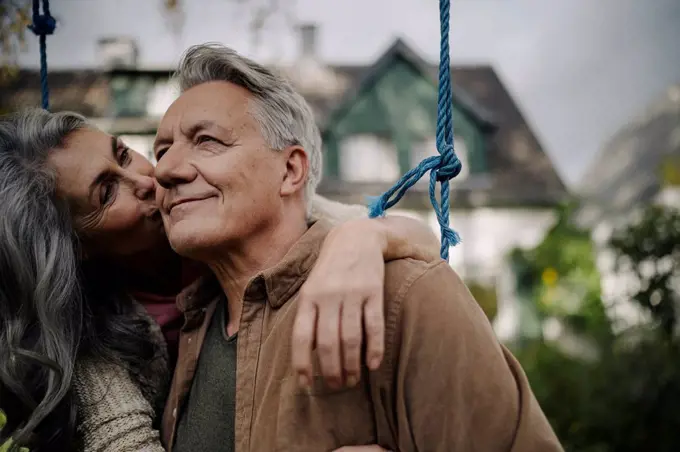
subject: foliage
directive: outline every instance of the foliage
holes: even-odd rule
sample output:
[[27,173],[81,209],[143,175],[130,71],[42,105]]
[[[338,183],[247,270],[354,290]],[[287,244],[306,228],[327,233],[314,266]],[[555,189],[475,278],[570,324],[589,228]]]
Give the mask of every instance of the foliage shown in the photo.
[[497,288],[493,285],[485,285],[475,281],[473,281],[467,284],[467,287],[486,315],[489,321],[493,321],[497,314],[498,309],[497,300]]
[[677,450],[677,433],[680,429],[680,418],[676,415],[680,396],[680,353],[677,346],[662,340],[652,331],[641,331],[642,337],[632,344],[626,344],[622,338],[617,338],[616,345],[595,362],[584,361],[561,352],[555,345],[542,341],[537,341],[516,353],[526,372],[536,396],[567,451],[582,452],[636,452],[650,450],[657,452],[669,452]]
[[514,249],[510,257],[518,274],[518,291],[527,294],[534,303],[538,315],[541,320],[551,317],[558,317],[577,332],[598,330],[598,333],[606,337],[610,334],[610,325],[600,298],[600,276],[596,266],[594,252],[589,233],[573,224],[570,219],[575,206],[568,204],[559,208],[556,224],[547,232],[543,241],[536,248],[529,250]]
[[[680,429],[680,418],[676,415],[680,400],[680,344],[674,330],[677,320],[678,290],[677,286],[680,255],[680,211],[652,206],[644,212],[639,220],[613,234],[609,245],[619,263],[617,270],[634,282],[627,297],[650,314],[654,322],[614,333],[603,334],[602,301],[596,308],[597,301],[594,292],[584,292],[592,301],[582,304],[578,315],[583,318],[577,333],[591,340],[598,350],[597,360],[588,360],[565,353],[558,342],[536,340],[515,351],[525,370],[540,403],[567,451],[590,452],[634,452],[650,450],[668,452],[677,450],[677,433]],[[570,272],[568,262],[575,263],[571,240],[576,240],[576,248],[580,248],[578,235],[565,233],[571,228],[563,224],[553,229],[536,249],[524,254],[527,271],[523,277],[533,285],[534,301],[542,312],[571,320],[573,310],[561,308],[559,298],[546,308],[543,300],[545,285],[555,284]],[[559,278],[549,275],[541,279],[542,270],[550,262]],[[562,240],[560,246],[545,244],[558,237]],[[585,265],[590,272],[595,268]]]
[[[0,452],[30,452],[28,448],[24,447],[17,448],[12,439],[10,438],[0,445]],[[7,419],[4,411],[0,410],[0,431],[3,429],[7,422]]]
[[0,83],[8,80],[17,75],[16,58],[18,52],[25,50],[26,44],[27,28],[31,21],[30,14],[31,2],[28,0],[0,0]]
[[680,157],[671,155],[664,158],[661,164],[661,181],[663,186],[669,186],[680,187]]
[[616,254],[618,271],[622,273],[631,274],[636,282],[627,296],[648,311],[659,325],[663,333],[670,338],[675,333],[680,297],[678,292],[680,285],[680,211],[655,206],[647,209],[638,222],[619,231],[612,237],[611,246]]
[[[293,0],[225,0],[239,5],[243,5],[248,7],[249,22],[252,33],[252,38],[256,41],[259,39],[261,32],[271,21],[277,17],[282,16],[290,21],[292,17]],[[169,13],[175,13],[182,14],[183,4],[188,0],[162,0],[164,9]]]

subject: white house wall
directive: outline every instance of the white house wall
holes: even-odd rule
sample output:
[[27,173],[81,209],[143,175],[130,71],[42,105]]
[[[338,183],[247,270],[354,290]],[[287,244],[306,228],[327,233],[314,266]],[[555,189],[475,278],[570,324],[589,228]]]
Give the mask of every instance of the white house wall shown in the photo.
[[395,182],[401,175],[396,149],[392,141],[384,139],[372,134],[361,134],[349,137],[342,141],[340,148],[340,173],[343,180],[350,182],[373,182],[377,181],[388,182]]
[[[509,340],[516,336],[520,327],[520,306],[515,294],[515,276],[508,264],[507,257],[510,251],[517,247],[528,249],[537,246],[543,239],[547,230],[557,221],[554,211],[550,209],[492,208],[482,208],[471,210],[457,210],[453,208],[451,212],[451,227],[460,234],[462,241],[459,245],[450,248],[450,264],[463,279],[495,284],[498,292],[498,313],[493,325],[500,340]],[[399,214],[422,220],[428,223],[439,238],[440,236],[439,224],[433,211],[422,212],[406,210],[390,209],[391,214]]]
[[[498,299],[498,311],[493,326],[501,340],[509,340],[517,334],[520,327],[520,305],[516,297],[514,272],[509,268],[507,257],[511,250],[517,247],[526,249],[535,247],[541,242],[546,232],[554,223],[556,219],[554,211],[550,209],[491,208],[482,208],[468,211],[452,210],[452,225],[461,236],[462,241],[459,246],[452,248],[452,266],[460,265],[457,269],[464,279],[496,284]],[[430,223],[437,226],[436,216],[431,214]]]
[[[496,277],[509,252],[515,247],[528,248],[535,247],[543,238],[547,229],[554,224],[555,215],[552,209],[492,208],[481,208],[470,210],[457,210],[453,207],[451,213],[451,226],[461,235],[462,243],[451,249],[452,259],[461,263],[460,272],[465,278],[479,278]],[[431,212],[427,221],[439,232],[438,223],[435,214]]]
[[162,81],[158,81],[150,93],[147,105],[147,115],[156,118],[161,118],[176,99],[180,93],[179,87],[174,80],[164,80]]

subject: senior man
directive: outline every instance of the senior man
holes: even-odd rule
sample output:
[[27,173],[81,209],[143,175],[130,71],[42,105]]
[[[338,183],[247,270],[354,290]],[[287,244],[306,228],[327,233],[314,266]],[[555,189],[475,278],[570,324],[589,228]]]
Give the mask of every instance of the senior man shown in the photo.
[[177,73],[182,93],[161,120],[154,151],[156,155],[157,196],[170,243],[179,254],[207,263],[215,276],[180,301],[187,320],[181,336],[180,356],[164,418],[164,439],[172,450],[321,451],[351,445],[378,444],[391,450],[548,452],[563,450],[535,399],[517,361],[498,342],[486,318],[456,273],[443,261],[396,260],[386,264],[384,284],[385,334],[385,358],[378,368],[364,367],[359,377],[346,388],[328,387],[315,374],[299,380],[291,362],[291,333],[299,290],[319,255],[320,245],[331,229],[329,223],[311,220],[310,203],[321,175],[321,142],[311,109],[289,83],[262,66],[219,44],[192,47],[184,56]]

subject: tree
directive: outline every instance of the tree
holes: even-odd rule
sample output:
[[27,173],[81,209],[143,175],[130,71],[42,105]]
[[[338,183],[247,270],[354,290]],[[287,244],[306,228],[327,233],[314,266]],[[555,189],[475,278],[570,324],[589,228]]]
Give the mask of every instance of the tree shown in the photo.
[[577,333],[587,331],[591,333],[596,332],[606,337],[612,332],[600,296],[600,275],[596,267],[594,251],[589,232],[576,226],[571,220],[575,205],[565,204],[558,209],[556,222],[538,246],[530,250],[515,249],[511,253],[510,258],[517,273],[517,290],[528,298],[540,323],[549,318],[557,318]]
[[27,27],[31,22],[31,18],[30,10],[31,4],[29,0],[0,0],[0,82],[16,74],[16,57],[19,52],[25,50],[26,44]]
[[[258,44],[262,30],[266,28],[272,20],[278,17],[284,17],[289,25],[293,25],[293,12],[294,0],[221,0],[248,7],[245,12],[248,16],[252,39],[254,44]],[[168,25],[174,33],[181,33],[183,24],[184,4],[189,0],[161,0],[162,11],[168,19]]]
[[[677,450],[677,433],[680,429],[677,407],[680,403],[680,341],[675,333],[679,313],[677,309],[680,277],[680,211],[671,208],[651,207],[643,212],[638,220],[615,232],[609,242],[619,264],[617,270],[630,287],[625,299],[635,302],[648,313],[653,322],[606,335],[600,330],[602,307],[581,312],[580,333],[591,338],[599,351],[596,361],[566,355],[557,345],[540,338],[524,345],[516,353],[526,372],[536,395],[567,451],[590,452],[635,452],[646,450],[669,452]],[[558,223],[538,247],[524,254],[527,270],[524,277],[534,288],[534,301],[544,313],[541,284],[556,285],[570,267],[575,268],[571,241],[577,237],[566,233],[571,227]],[[561,302],[559,298],[553,300],[551,315],[570,314],[565,318],[573,320],[573,316],[559,306]],[[541,280],[538,273],[550,263],[556,272]],[[590,304],[594,307],[596,303],[594,296]],[[576,266],[587,265],[584,260]]]
[[625,297],[635,302],[651,314],[652,318],[657,322],[663,335],[669,340],[675,335],[678,318],[678,306],[680,302],[680,214],[678,210],[657,206],[653,206],[645,210],[639,221],[626,227],[614,234],[611,240],[611,246],[616,255],[618,271],[626,274],[632,277],[631,289]]

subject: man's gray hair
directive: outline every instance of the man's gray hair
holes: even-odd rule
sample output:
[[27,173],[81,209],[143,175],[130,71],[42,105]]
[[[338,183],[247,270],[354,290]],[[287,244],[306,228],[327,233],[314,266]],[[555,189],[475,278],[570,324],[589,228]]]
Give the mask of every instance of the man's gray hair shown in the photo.
[[208,43],[190,47],[182,57],[175,77],[178,81],[181,92],[203,83],[215,81],[226,81],[240,86],[248,90],[254,97],[252,113],[260,126],[263,137],[272,149],[281,150],[288,146],[298,145],[302,147],[307,155],[310,167],[305,189],[308,215],[311,211],[311,203],[322,174],[322,164],[321,137],[311,108],[302,96],[296,92],[288,80],[274,73],[265,67],[239,54],[232,49],[217,43]]

